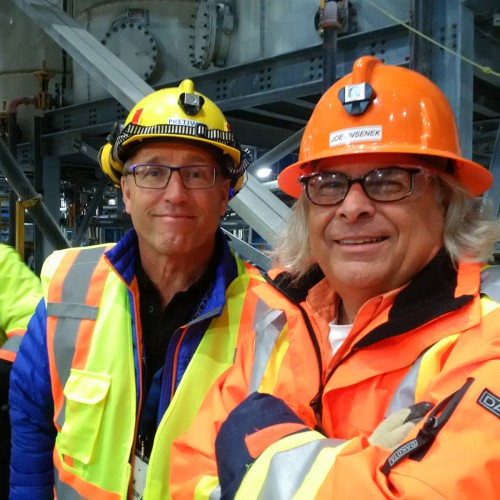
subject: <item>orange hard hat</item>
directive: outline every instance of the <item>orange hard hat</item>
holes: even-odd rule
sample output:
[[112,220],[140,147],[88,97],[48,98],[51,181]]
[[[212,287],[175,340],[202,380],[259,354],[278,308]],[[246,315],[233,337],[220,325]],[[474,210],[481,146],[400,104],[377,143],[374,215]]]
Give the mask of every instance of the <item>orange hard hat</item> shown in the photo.
[[403,67],[385,65],[376,57],[366,56],[355,60],[352,72],[339,80],[327,90],[315,107],[303,134],[298,161],[285,169],[278,177],[278,185],[286,194],[299,198],[302,188],[298,180],[301,176],[312,172],[315,161],[325,158],[334,158],[352,161],[359,154],[389,154],[394,153],[416,155],[449,159],[447,173],[453,175],[472,196],[479,195],[491,187],[493,180],[491,173],[484,167],[461,156],[458,134],[455,120],[450,104],[437,86],[421,74]]

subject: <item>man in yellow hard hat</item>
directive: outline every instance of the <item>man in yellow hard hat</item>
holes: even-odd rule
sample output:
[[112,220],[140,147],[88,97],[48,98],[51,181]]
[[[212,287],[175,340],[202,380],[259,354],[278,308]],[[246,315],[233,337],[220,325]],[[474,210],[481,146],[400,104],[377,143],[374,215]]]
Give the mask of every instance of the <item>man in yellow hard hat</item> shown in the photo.
[[144,98],[133,108],[122,127],[116,127],[98,156],[102,169],[122,191],[125,207],[134,227],[116,244],[56,251],[44,264],[42,275],[44,298],[26,335],[12,372],[11,409],[14,442],[11,465],[11,498],[47,498],[54,491],[58,498],[168,498],[170,444],[174,437],[186,429],[211,383],[233,362],[235,341],[245,321],[250,321],[254,309],[248,291],[261,280],[258,270],[233,255],[218,224],[230,198],[241,189],[248,160],[229,128],[226,118],[211,100],[194,90],[193,82],[185,79],[178,88],[161,89]]
[[500,223],[486,213],[477,197],[492,186],[492,177],[486,168],[461,156],[453,113],[443,93],[426,77],[407,68],[385,65],[375,57],[362,57],[354,63],[352,72],[335,83],[319,100],[305,129],[298,161],[279,174],[278,183],[283,191],[298,199],[275,252],[275,268],[266,278],[266,286],[253,289],[262,303],[254,337],[242,337],[234,364],[209,393],[189,432],[173,444],[172,495],[176,498],[263,498],[267,499],[498,498],[500,494],[500,420],[500,274],[497,266],[481,270],[481,263],[491,258],[500,234]]

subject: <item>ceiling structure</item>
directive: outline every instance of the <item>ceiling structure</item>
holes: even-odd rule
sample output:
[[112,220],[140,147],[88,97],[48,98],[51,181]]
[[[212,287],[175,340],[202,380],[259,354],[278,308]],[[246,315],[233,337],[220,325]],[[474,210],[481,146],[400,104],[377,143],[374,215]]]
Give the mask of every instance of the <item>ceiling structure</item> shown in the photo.
[[[375,55],[390,64],[409,66],[427,75],[437,83],[450,100],[459,124],[464,153],[492,170],[497,181],[489,195],[497,208],[500,200],[500,148],[499,143],[500,101],[497,96],[500,89],[500,14],[495,1],[414,0],[407,19],[390,19],[383,27],[362,31],[363,22],[356,14],[356,6],[365,2],[373,5],[372,0],[339,3],[345,10],[344,28],[350,18],[349,29],[337,29],[334,50],[326,52],[324,42],[228,67],[215,67],[212,58],[223,59],[229,48],[231,31],[235,28],[232,13],[224,11],[221,19],[212,19],[212,26],[222,23],[214,33],[224,32],[225,38],[214,39],[208,49],[195,37],[191,62],[198,70],[177,79],[150,86],[112,53],[68,14],[48,0],[11,0],[39,27],[106,89],[109,97],[50,109],[37,118],[38,139],[17,146],[16,156],[18,163],[34,178],[48,157],[61,166],[55,178],[64,190],[85,189],[98,207],[97,194],[113,196],[103,180],[96,162],[97,151],[104,144],[113,124],[123,120],[134,103],[153,89],[177,85],[182,78],[189,77],[195,82],[195,88],[215,101],[224,112],[241,143],[251,148],[256,160],[249,170],[251,176],[246,187],[231,204],[232,211],[226,216],[228,229],[252,228],[267,241],[277,232],[286,215],[290,201],[273,184],[279,170],[292,160],[298,149],[303,128],[323,91],[327,78],[335,79],[349,72],[355,59],[361,55]],[[261,166],[274,166],[273,177],[264,185],[252,177]],[[201,14],[199,5],[194,25],[200,22],[199,16],[209,17],[206,0]],[[107,210],[112,224],[119,227],[118,206],[115,212]],[[136,36],[136,25],[127,27]],[[39,174],[40,189],[45,181]],[[84,223],[92,223],[90,215]],[[331,59],[325,65],[325,55]]]

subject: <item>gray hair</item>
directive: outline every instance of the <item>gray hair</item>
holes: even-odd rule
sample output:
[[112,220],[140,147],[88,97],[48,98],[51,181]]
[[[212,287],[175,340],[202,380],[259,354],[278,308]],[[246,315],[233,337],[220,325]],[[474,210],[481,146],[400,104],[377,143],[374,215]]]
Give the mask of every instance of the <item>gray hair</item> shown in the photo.
[[[481,198],[470,198],[466,190],[454,179],[449,176],[432,177],[436,188],[436,201],[446,207],[443,234],[444,246],[453,261],[480,262],[487,262],[492,258],[496,242],[500,240],[500,222],[483,204]],[[309,204],[303,192],[293,206],[286,224],[274,243],[274,250],[270,252],[273,262],[273,266],[281,268],[289,272],[295,282],[300,282],[316,262],[311,252],[309,241],[308,220]]]

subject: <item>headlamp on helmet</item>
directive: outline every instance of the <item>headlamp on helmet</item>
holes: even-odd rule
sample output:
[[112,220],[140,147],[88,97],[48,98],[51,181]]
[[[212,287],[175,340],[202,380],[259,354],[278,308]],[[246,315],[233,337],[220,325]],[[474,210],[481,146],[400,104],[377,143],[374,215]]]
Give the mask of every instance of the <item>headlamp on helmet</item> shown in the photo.
[[190,93],[182,93],[179,97],[179,104],[187,115],[194,116],[199,113],[204,103],[204,98],[198,95]]
[[344,108],[350,115],[358,115],[364,113],[366,109],[369,105],[373,94],[373,89],[369,83],[364,82],[359,84],[347,85],[339,90],[338,97]]

